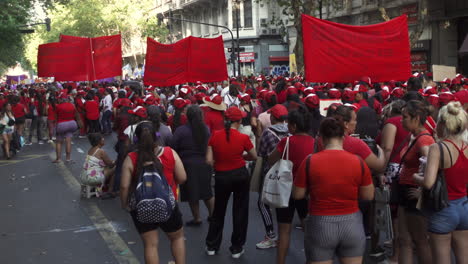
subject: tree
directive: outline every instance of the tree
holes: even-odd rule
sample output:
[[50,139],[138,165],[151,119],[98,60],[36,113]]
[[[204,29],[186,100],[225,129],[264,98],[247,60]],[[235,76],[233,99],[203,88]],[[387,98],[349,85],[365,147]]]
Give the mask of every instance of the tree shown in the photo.
[[43,29],[38,30],[37,33],[30,36],[26,53],[28,59],[35,68],[37,57],[37,51],[38,45],[43,43],[58,42],[60,34],[87,37],[95,37],[105,35],[121,34],[122,38],[123,54],[130,54],[145,53],[146,41],[145,37],[148,36],[158,39],[162,39],[166,37],[168,32],[163,26],[158,26],[156,20],[154,11],[154,0],[128,0],[124,1],[120,0],[70,0],[66,3],[56,5],[53,9],[49,10],[49,16],[52,20],[51,31],[47,32]]

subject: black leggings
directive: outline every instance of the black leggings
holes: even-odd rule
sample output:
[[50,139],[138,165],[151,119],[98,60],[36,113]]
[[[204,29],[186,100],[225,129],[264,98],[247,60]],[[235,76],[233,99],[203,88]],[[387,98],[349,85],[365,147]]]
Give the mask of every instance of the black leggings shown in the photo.
[[99,119],[95,120],[90,120],[88,119],[87,121],[89,125],[89,131],[87,132],[92,133],[96,133],[100,132],[100,128]]

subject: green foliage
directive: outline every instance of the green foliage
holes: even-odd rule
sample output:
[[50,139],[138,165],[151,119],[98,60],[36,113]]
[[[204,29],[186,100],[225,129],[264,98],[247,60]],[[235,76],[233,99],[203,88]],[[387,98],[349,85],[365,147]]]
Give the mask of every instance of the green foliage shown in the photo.
[[146,36],[152,37],[158,39],[165,39],[169,31],[163,26],[157,26],[156,14],[152,12],[155,2],[153,0],[69,0],[64,3],[57,4],[50,10],[48,15],[51,19],[51,32],[46,32],[44,28],[37,29],[36,34],[31,34],[28,39],[28,44],[26,50],[26,57],[30,61],[33,68],[36,68],[37,58],[37,49],[39,44],[54,42],[58,42],[60,34],[86,37],[95,37],[105,35],[109,35],[122,34],[123,54],[133,53],[142,51],[141,47],[146,46]]

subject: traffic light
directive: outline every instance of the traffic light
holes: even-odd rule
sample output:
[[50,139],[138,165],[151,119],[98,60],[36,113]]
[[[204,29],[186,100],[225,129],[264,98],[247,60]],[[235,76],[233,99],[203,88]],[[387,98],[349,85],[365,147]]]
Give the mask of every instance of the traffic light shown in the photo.
[[51,29],[51,20],[50,18],[46,18],[45,21],[46,29],[49,33]]
[[228,52],[234,52],[232,51],[237,52],[243,52],[245,51],[245,47],[240,47],[238,48],[228,48]]

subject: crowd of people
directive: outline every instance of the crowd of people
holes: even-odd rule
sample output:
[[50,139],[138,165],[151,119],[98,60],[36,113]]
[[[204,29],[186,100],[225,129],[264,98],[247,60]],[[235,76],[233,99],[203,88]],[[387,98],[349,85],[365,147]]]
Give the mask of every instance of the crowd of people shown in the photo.
[[[62,145],[65,145],[65,162],[72,162],[71,147],[73,137],[88,138],[90,143],[81,179],[84,185],[99,185],[99,196],[109,198],[120,196],[122,207],[130,213],[143,242],[146,263],[158,263],[158,227],[169,236],[173,256],[176,263],[185,263],[186,258],[182,215],[176,202],[163,222],[148,223],[138,212],[135,195],[144,175],[162,174],[172,193],[166,201],[187,202],[193,215],[184,224],[195,229],[204,222],[198,202],[202,201],[208,212],[209,229],[205,241],[206,254],[212,256],[220,250],[228,201],[233,194],[232,232],[230,251],[234,259],[242,256],[249,229],[249,199],[256,191],[258,211],[263,221],[265,234],[255,246],[260,250],[276,247],[276,264],[286,264],[295,211],[301,222],[295,227],[303,230],[306,263],[332,263],[336,255],[342,263],[362,263],[367,238],[371,241],[371,256],[379,257],[385,254],[384,246],[393,248],[389,257],[394,263],[407,264],[417,258],[419,263],[450,263],[452,251],[458,263],[468,263],[468,212],[467,192],[468,176],[468,120],[468,78],[458,75],[452,80],[433,82],[431,72],[416,73],[407,80],[374,83],[368,76],[351,83],[309,83],[299,75],[285,76],[256,76],[232,78],[228,81],[204,84],[200,82],[168,87],[159,87],[113,83],[63,83],[26,85],[15,89],[6,86],[0,87],[0,131],[5,158],[9,159],[24,146],[32,145],[35,134],[38,144],[55,141],[56,155],[54,162],[63,162]],[[293,186],[288,206],[284,208],[272,208],[262,199],[263,183],[270,167],[284,157],[292,162]],[[391,223],[394,235],[392,239],[383,243],[376,228],[374,195],[377,188],[390,188]],[[444,171],[449,205],[441,210],[428,210],[420,206],[422,193],[435,185],[439,171]],[[112,160],[103,148],[105,135],[116,134],[116,160]],[[321,100],[334,99],[334,103],[321,110]]]

